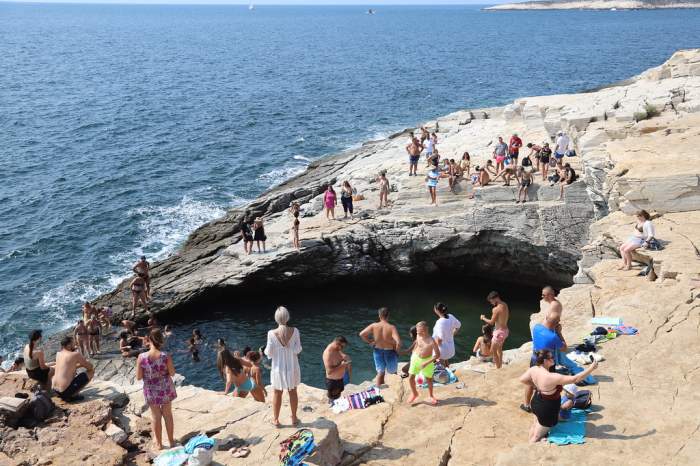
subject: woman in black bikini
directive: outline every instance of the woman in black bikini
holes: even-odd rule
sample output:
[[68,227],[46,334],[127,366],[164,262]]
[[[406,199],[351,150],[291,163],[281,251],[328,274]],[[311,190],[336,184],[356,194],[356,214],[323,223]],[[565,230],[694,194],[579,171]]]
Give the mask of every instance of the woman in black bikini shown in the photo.
[[558,423],[562,387],[567,384],[576,384],[585,379],[597,366],[597,362],[593,362],[586,370],[574,376],[565,376],[549,370],[555,365],[552,351],[546,350],[535,351],[536,364],[528,369],[519,379],[521,383],[535,387],[535,392],[530,404],[535,419],[529,431],[529,443],[536,443],[545,437],[551,428]]
[[539,163],[541,163],[542,171],[542,180],[546,182],[549,168],[549,164],[552,151],[548,143],[545,143],[541,149],[539,153],[540,155],[539,159]]
[[85,325],[84,320],[80,319],[74,330],[74,338],[78,345],[80,353],[84,356],[87,356],[89,352],[88,346],[88,341],[87,328]]
[[253,232],[251,228],[249,223],[248,223],[242,218],[239,223],[239,228],[241,232],[244,249],[245,253],[249,255],[252,253],[253,241]]
[[90,357],[96,354],[100,354],[100,331],[101,329],[100,324],[96,317],[93,315],[87,324],[88,340],[88,345]]
[[135,309],[139,301],[141,301],[143,305],[145,312],[148,312],[148,306],[146,292],[146,283],[145,279],[137,275],[130,284],[130,287],[132,295],[132,312],[135,312]]

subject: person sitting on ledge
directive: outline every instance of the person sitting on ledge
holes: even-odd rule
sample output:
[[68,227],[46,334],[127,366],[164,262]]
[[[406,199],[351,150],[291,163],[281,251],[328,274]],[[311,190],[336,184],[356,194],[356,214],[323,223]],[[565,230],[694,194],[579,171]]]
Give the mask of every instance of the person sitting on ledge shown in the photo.
[[[72,336],[66,336],[60,341],[61,349],[56,355],[55,373],[52,383],[52,387],[59,397],[65,401],[69,402],[82,400],[83,398],[79,393],[89,382],[92,378],[94,374],[94,367],[83,355],[76,351],[75,343]],[[87,371],[77,372],[78,368],[83,368]]]
[[31,379],[39,382],[45,387],[49,387],[55,370],[52,363],[46,363],[44,352],[39,346],[42,339],[42,330],[33,330],[29,336],[29,342],[24,348],[23,354],[27,376]]
[[514,165],[511,158],[506,158],[504,162],[504,167],[493,179],[495,182],[499,177],[503,177],[504,182],[504,186],[510,186],[510,182],[515,173]]
[[478,359],[482,362],[491,362],[493,359],[491,353],[491,345],[493,333],[494,326],[486,324],[482,326],[482,335],[478,337],[475,343],[472,351]]
[[637,222],[634,227],[634,235],[630,236],[628,240],[621,245],[619,249],[623,263],[617,270],[630,270],[632,263],[632,252],[655,239],[655,229],[649,213],[645,210],[641,210],[636,213]]
[[569,163],[565,163],[562,168],[560,172],[560,195],[559,200],[563,200],[564,189],[565,185],[569,185],[576,181],[577,177],[575,170],[571,167]]

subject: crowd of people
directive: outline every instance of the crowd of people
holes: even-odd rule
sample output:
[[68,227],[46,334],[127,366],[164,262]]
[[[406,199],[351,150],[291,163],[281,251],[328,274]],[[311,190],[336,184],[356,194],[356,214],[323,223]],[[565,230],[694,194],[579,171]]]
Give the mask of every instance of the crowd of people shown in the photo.
[[[552,185],[560,183],[560,199],[563,199],[564,187],[576,181],[577,174],[570,164],[563,162],[564,157],[576,155],[574,151],[570,150],[571,140],[564,132],[557,133],[554,153],[547,142],[540,146],[529,142],[526,147],[530,150],[520,161],[520,151],[523,146],[523,141],[517,134],[513,134],[507,144],[500,135],[493,149],[492,158],[482,166],[476,165],[471,174],[471,155],[465,151],[460,161],[453,158],[441,158],[438,148],[438,138],[436,132],[430,133],[422,127],[420,140],[413,131],[409,133],[409,141],[405,148],[409,158],[409,176],[418,176],[418,166],[421,154],[425,153],[426,166],[428,170],[425,179],[431,205],[438,205],[437,186],[441,178],[448,178],[450,192],[457,194],[457,185],[464,178],[474,187],[484,187],[502,178],[504,185],[509,186],[514,178],[519,188],[516,203],[525,203],[528,199],[528,190],[534,179],[532,174],[541,172],[543,182],[548,182]],[[549,169],[555,171],[549,176]],[[469,194],[473,198],[473,188]]]

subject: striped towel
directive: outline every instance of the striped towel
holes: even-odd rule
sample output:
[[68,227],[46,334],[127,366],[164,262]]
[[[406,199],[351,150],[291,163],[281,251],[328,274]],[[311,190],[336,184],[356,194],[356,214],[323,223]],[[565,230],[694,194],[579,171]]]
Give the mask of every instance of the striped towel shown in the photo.
[[346,396],[345,398],[348,400],[350,408],[348,409],[365,409],[365,400],[368,398],[379,395],[380,391],[378,387],[372,386],[366,390]]

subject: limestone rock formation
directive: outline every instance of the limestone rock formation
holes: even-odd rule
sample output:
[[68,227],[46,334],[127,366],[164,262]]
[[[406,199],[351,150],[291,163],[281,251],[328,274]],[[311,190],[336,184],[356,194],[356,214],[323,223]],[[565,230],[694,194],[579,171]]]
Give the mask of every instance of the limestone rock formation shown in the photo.
[[[514,204],[514,188],[497,185],[476,189],[472,200],[467,182],[453,194],[441,183],[438,207],[429,207],[422,178],[406,176],[405,133],[316,163],[305,174],[274,189],[249,206],[250,215],[265,215],[270,253],[245,257],[236,235],[238,221],[246,212],[242,208],[195,231],[177,255],[154,266],[154,310],[166,313],[213,294],[272,289],[303,280],[372,276],[376,274],[412,274],[451,270],[485,274],[518,272],[518,276],[542,283],[544,279],[568,282],[576,273],[576,284],[562,291],[564,337],[572,344],[592,330],[591,316],[614,316],[639,329],[639,336],[621,336],[600,346],[605,359],[596,372],[600,384],[593,386],[593,410],[586,423],[586,444],[572,448],[527,444],[527,433],[533,417],[519,410],[524,391],[516,378],[527,369],[531,346],[508,351],[503,370],[472,360],[455,365],[459,383],[437,388],[438,408],[423,404],[411,407],[405,403],[406,381],[391,376],[383,392],[387,403],[337,415],[326,407],[322,390],[300,386],[300,416],[305,425],[313,429],[320,447],[310,464],[436,465],[587,464],[617,461],[633,464],[696,464],[700,449],[698,370],[700,366],[700,211],[699,170],[692,150],[700,145],[700,50],[678,51],[668,62],[623,83],[586,94],[521,98],[504,108],[456,112],[427,125],[440,128],[440,152],[455,159],[466,149],[472,154],[472,167],[490,158],[493,137],[517,132],[525,142],[551,141],[558,130],[567,131],[579,156],[568,159],[582,179],[566,188],[560,201],[559,190],[538,178],[527,204]],[[59,407],[67,413],[40,429],[3,429],[0,446],[0,461],[18,458],[28,464],[60,464],[61,454],[78,464],[117,464],[128,454],[101,430],[113,424],[126,433],[130,464],[145,464],[148,457],[148,412],[138,385],[130,384],[128,363],[103,364],[100,373],[121,383],[94,382],[91,396],[83,405]],[[181,442],[199,433],[214,435],[224,446],[249,445],[252,454],[244,460],[235,460],[225,449],[215,453],[218,464],[274,464],[278,442],[294,431],[291,426],[278,430],[269,425],[271,406],[188,386],[179,388],[174,404],[176,436]],[[631,233],[634,220],[629,214],[642,207],[652,213],[663,251],[638,250],[635,258],[654,272],[642,278],[638,266],[629,271],[619,270],[619,246]],[[319,212],[318,197],[325,182],[349,179],[367,199],[357,202],[358,214],[354,220],[329,222]],[[289,219],[284,211],[293,198],[302,201],[302,251],[291,250],[288,239]],[[375,174],[386,170],[392,185],[391,208],[377,210]],[[97,301],[112,304],[119,315],[128,315],[124,285]],[[0,373],[0,396],[22,388],[23,380]],[[55,445],[59,435],[68,436],[61,448],[45,449],[37,445]],[[543,319],[545,308],[532,321]]]

